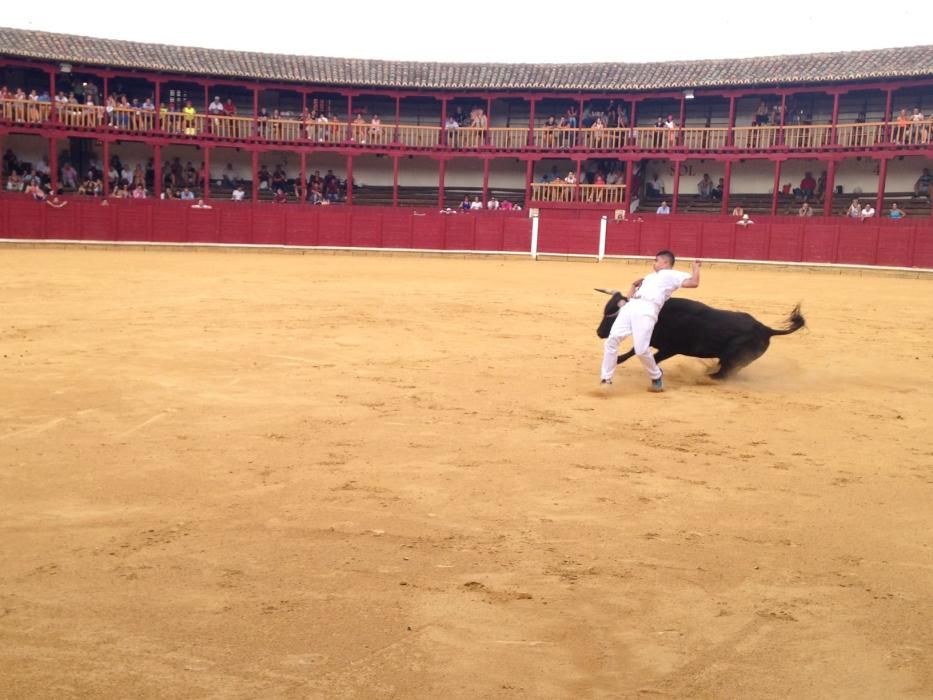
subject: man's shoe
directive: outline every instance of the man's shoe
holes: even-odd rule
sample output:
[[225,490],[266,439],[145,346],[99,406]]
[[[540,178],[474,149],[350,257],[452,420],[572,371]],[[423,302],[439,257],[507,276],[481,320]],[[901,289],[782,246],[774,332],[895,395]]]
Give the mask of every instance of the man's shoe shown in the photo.
[[610,379],[602,379],[600,383],[602,385],[610,385],[612,384],[612,380]]
[[663,392],[664,390],[663,385],[663,381],[661,377],[651,380],[650,390],[653,392]]

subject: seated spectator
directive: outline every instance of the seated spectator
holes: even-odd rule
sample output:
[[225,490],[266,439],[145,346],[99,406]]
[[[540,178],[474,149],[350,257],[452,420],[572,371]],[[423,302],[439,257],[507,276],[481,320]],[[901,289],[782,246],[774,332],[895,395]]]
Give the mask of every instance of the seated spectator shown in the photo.
[[813,210],[808,202],[804,201],[798,211],[798,217],[813,217]]
[[743,217],[745,213],[743,207],[740,205],[736,205],[732,211],[732,216],[739,217],[739,218]]
[[564,178],[563,182],[566,184],[572,185],[576,184],[576,177],[574,171],[568,171],[568,175]]
[[224,105],[223,109],[224,115],[229,117],[236,116],[237,112],[236,107],[231,98],[228,98]]
[[494,197],[492,197],[487,200],[487,210],[498,210],[500,207],[500,202]]
[[161,195],[161,199],[165,200],[169,200],[178,199],[177,193],[173,189],[171,186],[165,188]]
[[801,180],[798,195],[805,200],[812,199],[817,188],[817,184],[811,172],[806,172],[804,178]]
[[191,204],[191,208],[198,209],[213,209],[210,205],[205,204],[204,199],[199,199],[196,204],[192,205]]
[[513,204],[508,200],[503,200],[500,204],[499,209],[505,211],[511,211],[513,208]]
[[847,216],[851,218],[860,219],[862,210],[859,199],[853,199],[851,204],[847,211]]
[[736,222],[737,225],[742,226],[749,226],[754,224],[755,222],[751,220],[748,214],[743,214],[741,218]]
[[185,187],[180,194],[178,198],[182,200],[193,201],[195,198],[194,192],[187,187]]
[[62,180],[62,186],[68,189],[77,189],[77,180],[78,174],[75,168],[70,163],[66,162],[62,168],[61,174]]
[[465,196],[460,206],[460,207],[463,211],[467,211],[471,209],[471,204],[470,200],[468,196]]
[[42,189],[37,182],[34,181],[26,187],[25,193],[36,201],[41,202],[45,201],[46,197],[46,193]]
[[277,165],[272,176],[272,188],[275,190],[282,189],[286,189],[287,185],[287,177],[282,165]]
[[670,207],[668,206],[666,201],[662,201],[660,206],[656,209],[656,214],[661,215],[669,215],[671,212]]
[[243,201],[245,197],[245,192],[243,188],[238,183],[234,188],[231,195],[231,199],[238,202]]
[[16,192],[23,192],[25,185],[21,176],[14,170],[7,179],[6,188],[7,191]]
[[646,183],[646,196],[648,197],[661,196],[665,194],[665,189],[664,182],[657,173],[654,173],[651,180]]
[[69,203],[66,201],[62,201],[56,196],[46,200],[46,204],[54,208],[59,209],[64,207]]
[[716,201],[721,201],[723,197],[724,191],[724,178],[719,178],[718,182],[711,192],[711,198]]
[[470,204],[470,210],[482,210],[483,208],[482,203],[479,197],[475,196],[473,201]]
[[914,189],[914,197],[930,200],[931,189],[931,183],[933,183],[933,177],[930,172],[929,168],[923,168],[922,172],[915,184]]
[[870,203],[866,203],[862,210],[860,218],[864,221],[866,219],[873,218],[876,212],[874,208]]
[[902,210],[900,209],[897,203],[892,203],[889,218],[896,220],[903,218],[907,214]]
[[132,198],[137,199],[144,199],[148,196],[142,184],[138,184],[132,193]]
[[222,175],[222,186],[235,186],[236,182],[236,176],[232,164],[228,163],[225,168]]
[[288,199],[284,191],[280,188],[275,190],[275,194],[273,198],[273,203],[284,204],[282,203],[287,203]]
[[259,184],[259,189],[262,190],[269,189],[272,177],[268,170],[267,165],[262,165],[259,172],[257,177]]
[[704,174],[702,179],[698,183],[697,188],[700,198],[709,199],[713,196],[714,185],[709,175],[710,174]]

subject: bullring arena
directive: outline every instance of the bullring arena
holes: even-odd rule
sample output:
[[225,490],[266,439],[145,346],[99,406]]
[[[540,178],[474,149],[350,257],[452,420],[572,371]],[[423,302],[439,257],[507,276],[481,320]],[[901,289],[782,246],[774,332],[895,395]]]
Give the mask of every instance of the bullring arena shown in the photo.
[[826,271],[766,270],[707,264],[702,288],[679,293],[721,307],[746,309],[773,326],[801,299],[810,329],[775,341],[767,354],[726,384],[706,380],[707,362],[679,357],[666,362],[668,391],[651,395],[639,365],[622,365],[611,393],[598,390],[597,283],[620,285],[644,272],[645,264],[246,252],[5,248],[3,299],[2,546],[0,673],[7,697],[363,697],[930,697],[932,693],[933,510],[929,279]]
[[[933,698],[933,354],[929,327],[933,312],[933,46],[713,61],[552,65],[351,60],[202,49],[0,28],[0,634],[0,698],[402,700],[691,698]],[[675,296],[749,314],[777,329],[799,301],[808,323],[726,382],[709,379],[717,361],[678,356],[663,362],[665,392],[653,393],[638,361],[622,364],[611,386],[600,386],[602,288],[626,288],[664,247],[676,252],[680,271],[702,258],[702,285]]]

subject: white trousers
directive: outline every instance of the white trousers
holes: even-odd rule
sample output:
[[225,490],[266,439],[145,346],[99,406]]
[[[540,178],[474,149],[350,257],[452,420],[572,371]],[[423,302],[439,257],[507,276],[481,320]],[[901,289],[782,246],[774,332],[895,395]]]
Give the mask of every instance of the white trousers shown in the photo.
[[633,339],[634,350],[651,379],[659,379],[662,374],[655,361],[650,345],[653,329],[657,321],[658,310],[650,302],[634,299],[622,306],[604,344],[604,355],[600,376],[604,380],[611,380],[617,365],[618,349],[621,341],[631,335]]

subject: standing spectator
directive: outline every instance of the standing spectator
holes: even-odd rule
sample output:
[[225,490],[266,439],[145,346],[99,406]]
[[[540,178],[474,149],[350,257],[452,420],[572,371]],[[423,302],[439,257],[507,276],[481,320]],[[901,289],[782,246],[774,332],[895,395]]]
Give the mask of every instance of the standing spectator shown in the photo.
[[927,199],[929,202],[931,191],[931,183],[933,183],[933,177],[930,172],[929,168],[923,168],[921,175],[915,183],[914,190],[914,197]]
[[191,100],[187,100],[182,111],[183,117],[184,131],[185,135],[193,136],[197,134],[196,125],[196,111]]
[[805,200],[812,199],[817,188],[817,184],[813,177],[811,172],[807,171],[800,183],[799,190],[799,195]]
[[237,180],[235,172],[233,168],[232,163],[227,163],[222,175],[222,185],[226,187],[227,186],[233,186],[236,184]]
[[665,187],[663,179],[656,173],[654,173],[650,182],[646,183],[646,196],[650,197],[657,196],[661,196],[665,194]]
[[77,189],[77,180],[78,174],[77,172],[70,162],[66,162],[63,166],[61,171],[62,179],[62,186],[67,189]]
[[704,173],[703,177],[697,186],[698,191],[700,198],[708,199],[713,196],[714,185],[709,175]]
[[379,115],[374,113],[371,119],[370,124],[369,133],[370,143],[375,144],[381,144],[383,131]]

